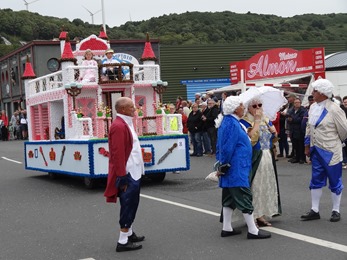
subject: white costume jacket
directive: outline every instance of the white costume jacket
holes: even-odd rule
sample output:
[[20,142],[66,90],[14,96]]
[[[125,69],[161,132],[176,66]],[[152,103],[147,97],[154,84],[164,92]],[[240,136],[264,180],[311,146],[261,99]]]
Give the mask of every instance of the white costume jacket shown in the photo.
[[310,117],[314,117],[313,111],[320,105],[316,103],[312,104],[309,113],[309,120],[306,128],[305,145],[310,145],[311,149],[315,148],[320,155],[326,162],[330,166],[334,165],[342,161],[342,143],[347,137],[347,120],[344,111],[335,103],[329,99],[328,99],[322,104],[324,107],[318,119],[315,124],[310,124]]

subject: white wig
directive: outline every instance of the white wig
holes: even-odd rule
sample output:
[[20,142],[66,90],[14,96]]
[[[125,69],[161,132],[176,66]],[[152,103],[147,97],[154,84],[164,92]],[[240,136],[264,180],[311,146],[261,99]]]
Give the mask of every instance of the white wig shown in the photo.
[[224,115],[228,115],[233,114],[237,107],[239,107],[242,102],[241,98],[238,96],[228,96],[223,103],[223,111]]
[[[240,97],[238,96],[228,96],[223,103],[223,114],[225,115],[229,115],[233,114],[238,107],[242,104],[242,101]],[[221,112],[215,120],[215,127],[217,128],[221,125],[223,118],[223,116]]]
[[334,86],[329,80],[325,79],[319,79],[312,83],[312,85],[313,89],[324,95],[329,98],[331,98],[333,94]]

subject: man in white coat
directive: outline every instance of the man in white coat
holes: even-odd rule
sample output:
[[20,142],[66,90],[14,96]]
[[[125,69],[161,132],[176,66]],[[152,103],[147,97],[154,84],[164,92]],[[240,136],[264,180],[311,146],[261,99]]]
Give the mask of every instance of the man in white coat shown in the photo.
[[347,137],[347,123],[344,111],[336,103],[331,100],[333,93],[334,86],[331,82],[325,79],[318,79],[312,84],[313,88],[313,95],[315,102],[310,107],[305,139],[305,154],[311,158],[312,166],[312,175],[310,185],[312,204],[311,210],[307,213],[301,216],[302,220],[311,220],[320,219],[319,208],[319,204],[322,193],[322,189],[327,183],[327,178],[329,181],[329,187],[333,201],[332,214],[330,220],[332,222],[336,222],[340,220],[340,205],[343,186],[342,181],[342,143]]
[[109,80],[118,80],[118,74],[119,66],[115,65],[116,63],[120,63],[118,59],[117,59],[113,56],[114,52],[113,49],[107,49],[105,53],[105,58],[101,61],[103,65],[104,64],[112,64],[109,66],[103,67],[102,70],[103,74],[108,77]]

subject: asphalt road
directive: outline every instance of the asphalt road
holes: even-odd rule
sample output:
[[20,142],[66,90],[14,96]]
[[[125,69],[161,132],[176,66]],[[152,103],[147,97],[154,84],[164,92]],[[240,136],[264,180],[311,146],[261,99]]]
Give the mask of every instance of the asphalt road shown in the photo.
[[63,177],[51,180],[46,173],[23,170],[23,141],[0,142],[0,259],[9,260],[68,260],[93,259],[97,260],[120,259],[140,259],[144,260],[161,259],[286,259],[347,259],[347,204],[346,191],[343,195],[341,206],[342,221],[335,223],[329,222],[332,204],[329,190],[325,187],[321,203],[321,220],[301,222],[299,216],[310,209],[310,194],[308,188],[310,176],[310,165],[289,164],[286,159],[279,159],[278,168],[283,212],[282,216],[272,219],[273,227],[267,229],[272,232],[272,238],[267,240],[246,240],[247,228],[242,220],[234,223],[234,227],[241,227],[243,234],[233,237],[221,238],[220,234],[222,226],[219,222],[221,191],[217,184],[203,179],[211,170],[214,159],[210,157],[192,157],[191,162],[191,170],[177,174],[168,174],[163,183],[157,184],[145,179],[142,184],[140,205],[134,228],[137,233],[146,236],[142,249],[134,252],[116,253],[115,248],[118,237],[118,205],[107,204],[103,197],[104,183],[100,183],[98,187],[92,190],[86,189],[81,179]]

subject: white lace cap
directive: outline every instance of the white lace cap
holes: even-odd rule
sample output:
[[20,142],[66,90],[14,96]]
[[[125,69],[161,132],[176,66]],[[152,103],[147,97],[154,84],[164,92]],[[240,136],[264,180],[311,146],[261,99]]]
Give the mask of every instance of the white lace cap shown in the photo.
[[312,83],[312,85],[313,89],[328,97],[329,98],[331,98],[333,93],[334,86],[329,80],[325,79],[319,79]]

